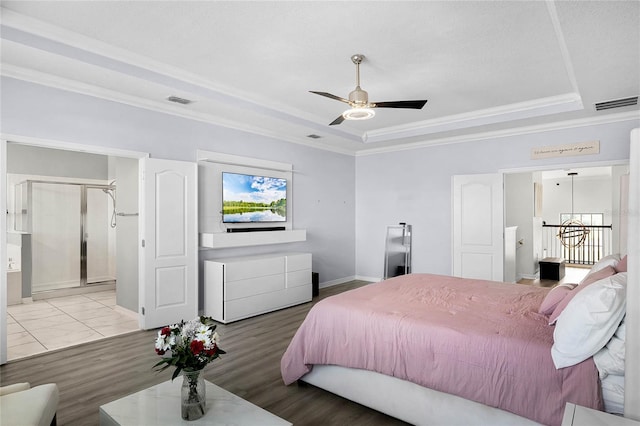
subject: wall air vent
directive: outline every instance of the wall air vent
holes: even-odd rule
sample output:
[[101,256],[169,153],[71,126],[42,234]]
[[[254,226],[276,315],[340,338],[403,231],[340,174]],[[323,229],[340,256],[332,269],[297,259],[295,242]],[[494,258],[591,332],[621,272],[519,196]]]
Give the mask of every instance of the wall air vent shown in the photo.
[[175,96],[170,96],[166,98],[168,101],[185,105],[192,103],[193,101]]
[[312,139],[318,139],[322,137],[316,134],[310,134],[306,136]]
[[631,97],[602,102],[594,103],[596,111],[606,110],[607,109],[618,108],[637,105],[638,103],[638,96],[634,96],[636,97]]

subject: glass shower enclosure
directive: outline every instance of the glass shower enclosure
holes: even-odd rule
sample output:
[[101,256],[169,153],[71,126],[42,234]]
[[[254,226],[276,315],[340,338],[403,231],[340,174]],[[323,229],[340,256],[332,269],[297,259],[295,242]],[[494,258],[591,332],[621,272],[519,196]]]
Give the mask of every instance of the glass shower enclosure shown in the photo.
[[31,287],[32,293],[76,287],[83,287],[88,285],[115,281],[115,222],[111,222],[115,215],[115,185],[26,180],[15,186],[15,230],[32,234],[32,259]]

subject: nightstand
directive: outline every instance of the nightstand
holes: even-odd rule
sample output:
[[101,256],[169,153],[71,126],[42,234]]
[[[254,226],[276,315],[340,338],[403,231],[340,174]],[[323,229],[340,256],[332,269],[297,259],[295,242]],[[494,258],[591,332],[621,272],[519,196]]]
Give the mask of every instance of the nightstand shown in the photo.
[[562,258],[547,257],[539,261],[540,271],[540,280],[547,279],[552,280],[559,281],[563,279],[565,275],[565,260]]
[[588,408],[571,403],[566,403],[563,419],[561,426],[640,426],[640,422],[627,418]]

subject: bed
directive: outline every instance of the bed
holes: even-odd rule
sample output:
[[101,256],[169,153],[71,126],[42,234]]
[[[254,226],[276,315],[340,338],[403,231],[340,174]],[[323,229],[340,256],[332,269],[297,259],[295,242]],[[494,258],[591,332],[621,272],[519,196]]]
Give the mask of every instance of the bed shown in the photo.
[[281,371],[285,385],[301,380],[414,424],[561,424],[566,401],[600,410],[604,407],[598,371],[592,357],[565,368],[556,368],[550,352],[554,342],[554,327],[549,325],[549,317],[537,311],[549,292],[546,288],[429,274],[412,274],[369,285],[324,299],[314,306],[292,340],[281,361]]

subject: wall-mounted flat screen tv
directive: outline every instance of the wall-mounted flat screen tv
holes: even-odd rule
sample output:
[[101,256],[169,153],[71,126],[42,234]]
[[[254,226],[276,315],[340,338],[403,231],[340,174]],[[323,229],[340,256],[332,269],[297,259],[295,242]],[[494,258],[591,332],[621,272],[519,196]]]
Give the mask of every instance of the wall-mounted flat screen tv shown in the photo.
[[280,178],[223,172],[222,177],[222,190],[223,198],[222,203],[223,223],[254,223],[277,222],[286,222],[287,202],[287,179]]

